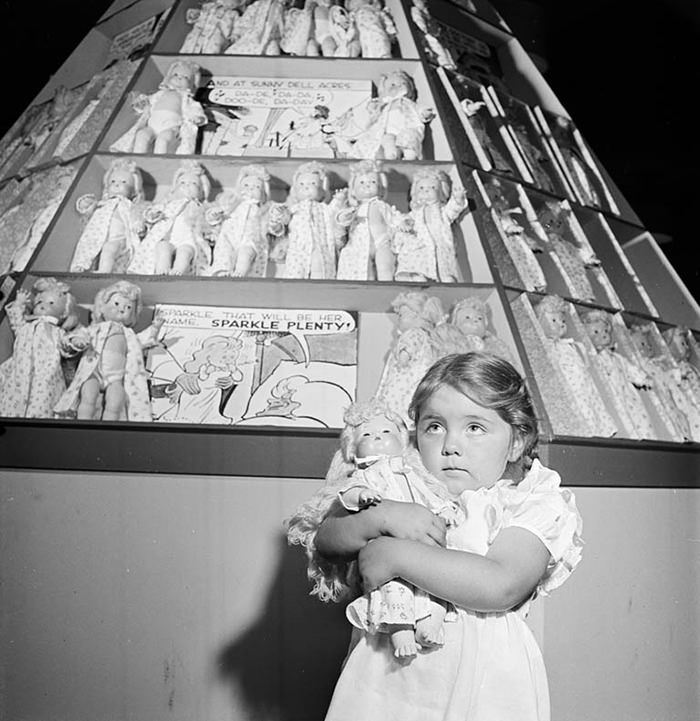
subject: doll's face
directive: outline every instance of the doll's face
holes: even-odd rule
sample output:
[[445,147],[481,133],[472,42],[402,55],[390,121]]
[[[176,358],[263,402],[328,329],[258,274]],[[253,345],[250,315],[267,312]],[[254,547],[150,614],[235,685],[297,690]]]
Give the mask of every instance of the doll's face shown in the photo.
[[111,197],[120,197],[130,198],[133,194],[134,188],[132,174],[125,170],[117,169],[111,172],[107,186],[107,194]]
[[612,331],[608,323],[601,320],[594,320],[594,321],[586,323],[586,328],[589,336],[593,343],[594,347],[598,350],[606,348],[610,346],[612,342]]
[[67,298],[66,294],[49,291],[43,291],[34,298],[33,313],[36,316],[50,316],[60,320],[66,316],[67,306]]
[[486,334],[486,319],[483,312],[475,308],[468,307],[459,310],[454,318],[454,324],[460,328],[464,333],[471,335],[475,335],[481,338]]
[[382,95],[390,97],[394,97],[408,93],[409,87],[406,77],[399,73],[390,73],[385,78],[382,84]]
[[114,293],[104,304],[102,308],[102,315],[105,321],[113,321],[121,323],[127,326],[132,325],[135,320],[135,312],[136,308],[135,303],[125,296],[119,293]]
[[200,176],[195,172],[187,172],[181,174],[177,181],[177,194],[181,197],[193,200],[200,200],[202,193],[202,186]]
[[298,175],[295,183],[296,195],[301,200],[321,200],[323,196],[323,184],[321,179],[318,174],[309,172]]
[[265,198],[264,182],[262,178],[250,175],[248,175],[242,179],[239,185],[239,191],[241,196],[245,198],[251,199],[257,202],[263,202]]
[[380,182],[378,174],[374,173],[365,173],[360,175],[355,179],[354,186],[354,194],[358,200],[366,200],[374,198],[378,196],[380,191]]
[[420,205],[433,204],[440,202],[440,183],[438,179],[433,177],[434,178],[425,178],[420,180],[415,184],[414,189],[415,199]]
[[654,350],[648,336],[644,333],[640,332],[632,335],[635,345],[637,349],[643,357],[649,358],[653,357]]
[[689,350],[689,345],[687,339],[683,333],[675,333],[673,337],[672,348],[675,352],[674,354],[677,359],[684,359],[688,356]]
[[355,432],[355,455],[359,458],[380,455],[388,456],[401,454],[403,450],[400,433],[395,424],[383,416],[376,416],[359,426]]
[[168,72],[168,86],[173,89],[178,90],[184,90],[191,89],[194,83],[193,76],[190,70],[186,68],[183,64],[178,63]]
[[552,339],[558,339],[564,337],[567,331],[567,321],[565,312],[557,310],[549,310],[542,315],[541,324],[546,337]]
[[402,331],[419,326],[421,321],[420,314],[413,308],[407,305],[402,305],[397,309],[398,321],[398,328]]

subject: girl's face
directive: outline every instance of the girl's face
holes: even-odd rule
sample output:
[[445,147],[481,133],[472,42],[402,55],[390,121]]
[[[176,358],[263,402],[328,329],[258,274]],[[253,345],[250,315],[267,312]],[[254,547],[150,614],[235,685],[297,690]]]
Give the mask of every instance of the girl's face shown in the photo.
[[36,296],[34,302],[32,311],[35,316],[50,316],[60,320],[65,317],[66,311],[67,299],[65,295],[53,292],[45,291]]
[[417,182],[414,189],[415,199],[419,204],[434,204],[440,202],[440,181],[436,178],[425,178]]
[[128,326],[132,325],[134,320],[135,306],[134,302],[125,296],[119,293],[114,293],[103,306],[102,311],[102,315],[105,321],[112,321],[121,323]]
[[242,179],[239,188],[240,195],[245,198],[251,199],[257,202],[264,202],[264,182],[262,178],[249,175]]
[[301,173],[296,180],[295,185],[297,197],[301,200],[320,200],[323,195],[323,187],[321,179],[316,173]]
[[107,187],[107,192],[110,197],[117,197],[119,196],[128,198],[133,195],[133,180],[131,175],[128,171],[117,169],[112,172],[109,179]]
[[359,458],[365,458],[371,456],[390,456],[402,454],[403,448],[400,434],[395,424],[383,416],[376,416],[359,426],[355,432],[355,455]]
[[200,177],[197,173],[192,172],[188,172],[180,175],[177,182],[177,186],[180,196],[192,200],[199,200],[202,193],[202,187]]
[[612,336],[610,327],[607,323],[598,320],[587,324],[586,328],[595,348],[598,350],[609,347],[612,342]]
[[356,177],[354,184],[354,191],[355,195],[358,200],[372,199],[379,195],[380,185],[379,176],[375,173],[365,173]]
[[514,434],[511,427],[495,410],[483,407],[461,392],[444,384],[437,389],[420,410],[420,416],[416,424],[416,439],[419,452],[426,469],[454,495],[458,495],[464,491],[490,487],[502,478],[507,462],[518,460],[523,450],[523,442],[519,435]]

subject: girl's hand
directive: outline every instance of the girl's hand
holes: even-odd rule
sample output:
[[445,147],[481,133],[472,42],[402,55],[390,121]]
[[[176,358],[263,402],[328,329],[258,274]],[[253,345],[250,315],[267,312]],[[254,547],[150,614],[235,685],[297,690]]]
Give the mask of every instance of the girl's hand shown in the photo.
[[394,502],[386,500],[380,506],[384,514],[381,529],[381,535],[400,539],[417,541],[428,545],[445,547],[446,541],[446,524],[444,520],[420,504],[401,502]]
[[360,552],[358,556],[358,568],[363,587],[366,592],[370,592],[398,575],[393,565],[395,553],[401,542],[391,538],[378,538],[368,543]]

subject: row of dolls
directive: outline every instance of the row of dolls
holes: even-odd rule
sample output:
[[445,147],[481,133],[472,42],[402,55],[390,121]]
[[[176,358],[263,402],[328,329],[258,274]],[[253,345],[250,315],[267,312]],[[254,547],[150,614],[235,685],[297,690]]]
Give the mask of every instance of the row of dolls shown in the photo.
[[[628,332],[616,327],[612,313],[597,309],[588,309],[579,314],[587,342],[576,340],[571,324],[571,305],[559,296],[547,295],[536,305],[535,312],[542,334],[546,354],[558,377],[565,385],[570,403],[569,411],[577,420],[588,436],[617,437],[700,442],[700,370],[691,360],[691,344],[689,330],[678,326],[670,328],[664,333],[667,350],[659,349],[653,338],[653,330],[650,324],[636,324]],[[545,370],[540,376],[541,382],[554,382]],[[631,342],[626,346],[621,342],[627,334]],[[659,424],[666,432],[659,432]]]
[[271,256],[278,264],[280,278],[455,282],[461,279],[452,226],[467,209],[465,190],[453,186],[449,176],[442,170],[426,168],[415,171],[410,190],[410,211],[404,214],[386,201],[387,177],[378,161],[360,161],[350,167],[349,186],[330,196],[328,169],[314,160],[297,167],[285,204],[270,201],[270,175],[261,164],[241,166],[233,190],[223,192],[214,202],[207,202],[212,183],[204,166],[195,160],[183,160],[175,171],[169,195],[163,202],[144,203],[141,173],[133,160],[115,158],[105,173],[101,198],[91,194],[79,197],[75,207],[87,220],[76,245],[69,270],[79,272],[265,277]]
[[[360,159],[419,160],[423,158],[423,146],[426,126],[435,116],[434,109],[418,103],[416,86],[413,77],[404,70],[391,70],[379,76],[376,83],[378,95],[335,116],[332,109],[321,105],[308,118],[288,129],[290,152],[296,147],[311,147],[312,139],[318,136],[334,157]],[[124,153],[172,153],[192,155],[196,153],[200,128],[211,121],[205,106],[194,97],[201,80],[201,67],[191,60],[177,59],[169,65],[156,92],[131,94],[131,109],[137,118],[128,129],[110,145],[110,151]]]
[[288,0],[203,0],[198,7],[189,9],[186,14],[186,21],[192,26],[178,52],[185,54],[281,55],[363,58],[388,58],[392,56],[396,42],[397,32],[392,16],[381,0],[303,0],[299,3]]

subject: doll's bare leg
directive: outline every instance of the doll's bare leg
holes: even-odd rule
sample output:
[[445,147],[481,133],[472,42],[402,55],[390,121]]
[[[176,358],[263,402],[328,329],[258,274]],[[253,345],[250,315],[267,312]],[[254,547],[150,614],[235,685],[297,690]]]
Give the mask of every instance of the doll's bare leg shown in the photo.
[[361,56],[361,43],[357,40],[352,40],[348,45],[348,57],[353,58],[357,58]]
[[395,256],[388,242],[380,244],[376,249],[375,261],[377,280],[382,281],[391,281],[394,279],[395,261]]
[[320,54],[320,49],[319,45],[316,40],[310,39],[307,44],[306,55],[310,57],[318,57]]
[[100,391],[99,383],[96,378],[90,376],[82,385],[79,394],[79,404],[77,410],[77,419],[94,420],[96,412],[98,399]]
[[123,249],[124,247],[124,238],[118,238],[120,239],[110,240],[104,244],[100,253],[97,272],[102,273],[111,273],[114,267],[116,259]]
[[134,142],[133,149],[135,153],[144,153],[149,152],[151,144],[152,144],[155,134],[150,127],[143,127],[136,131],[134,138]]
[[172,128],[160,132],[156,135],[153,152],[159,154],[163,154],[168,152],[168,149],[172,142],[177,138],[178,129]]
[[446,616],[447,610],[444,604],[439,602],[433,602],[431,605],[431,611],[430,615],[424,618],[417,620],[416,624],[415,635],[416,641],[422,646],[439,646],[444,644],[444,628],[443,624]]
[[414,628],[410,625],[392,625],[389,632],[395,657],[401,660],[408,660],[417,655],[419,648],[416,638]]
[[154,273],[157,275],[165,275],[170,273],[173,259],[174,248],[169,241],[164,240],[158,242],[154,250],[155,255],[154,262]]
[[400,156],[400,151],[396,144],[396,136],[393,134],[387,134],[383,136],[381,144],[385,159],[398,159]]
[[239,250],[237,255],[232,275],[234,277],[244,277],[248,275],[252,268],[256,255],[254,249],[250,247],[244,247]]
[[126,405],[126,395],[123,383],[121,380],[110,383],[105,390],[104,407],[102,418],[104,420],[118,420],[121,418]]
[[192,262],[194,258],[195,252],[193,248],[189,246],[182,246],[176,249],[172,269],[169,274],[176,275],[184,275],[191,271],[192,267]]
[[334,38],[328,35],[323,41],[321,45],[321,52],[324,57],[334,57],[337,49],[337,44]]

